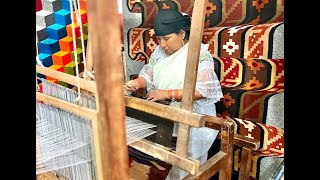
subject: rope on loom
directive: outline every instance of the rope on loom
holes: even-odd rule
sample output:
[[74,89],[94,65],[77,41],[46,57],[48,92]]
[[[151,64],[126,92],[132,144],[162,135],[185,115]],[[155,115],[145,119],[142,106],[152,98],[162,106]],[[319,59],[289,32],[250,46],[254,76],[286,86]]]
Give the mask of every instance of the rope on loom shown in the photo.
[[76,38],[74,25],[73,12],[72,14],[73,10],[73,5],[71,1],[71,0],[69,1],[70,9],[71,14],[70,12],[72,27],[72,35],[73,39],[74,53],[76,68],[77,85],[78,97],[73,101],[77,102],[79,101],[81,97],[80,92],[80,86],[79,75],[78,62],[76,50],[77,49],[76,42]]
[[[85,79],[88,74],[94,81],[94,76],[91,72],[87,71],[86,64],[86,53],[84,49],[84,45],[83,30],[82,21],[80,13],[81,7],[80,9],[80,4],[79,0],[77,0],[78,7],[78,11],[75,10],[77,22],[81,25],[79,25],[80,28],[81,42],[83,49],[83,53],[82,53],[84,64],[84,73],[83,75]],[[75,7],[74,7],[76,10],[76,5],[74,0],[73,3]]]

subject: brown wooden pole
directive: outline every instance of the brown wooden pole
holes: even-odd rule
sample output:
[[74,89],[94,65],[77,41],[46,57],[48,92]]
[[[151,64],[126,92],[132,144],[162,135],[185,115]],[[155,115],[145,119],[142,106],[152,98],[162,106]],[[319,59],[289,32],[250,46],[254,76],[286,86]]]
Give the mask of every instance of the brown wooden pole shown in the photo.
[[220,151],[225,152],[227,155],[223,166],[219,172],[220,172],[219,176],[219,180],[231,180],[232,172],[233,153],[234,141],[234,125],[232,121],[230,120],[224,122],[221,128],[221,140]]
[[[199,60],[200,50],[202,39],[204,24],[206,8],[206,0],[196,0],[194,4],[193,13],[191,24],[190,38],[189,41],[188,54],[186,67],[184,83],[183,92],[181,103],[181,108],[188,111],[192,111],[193,107],[195,88]],[[188,145],[190,129],[190,126],[185,124],[179,123],[176,152],[179,155],[183,157],[188,157]]]
[[254,150],[243,147],[242,148],[240,163],[239,178],[239,180],[248,180],[250,179],[250,175],[252,162],[253,151]]
[[125,107],[123,93],[123,77],[121,65],[120,50],[121,52],[120,39],[119,17],[117,10],[117,1],[113,0],[90,0],[88,3],[88,22],[90,25],[91,48],[94,68],[97,93],[98,114],[95,139],[98,143],[96,153],[98,153],[97,166],[99,180],[113,180],[118,179],[125,180],[129,180],[129,174],[128,151],[126,143],[125,120]]

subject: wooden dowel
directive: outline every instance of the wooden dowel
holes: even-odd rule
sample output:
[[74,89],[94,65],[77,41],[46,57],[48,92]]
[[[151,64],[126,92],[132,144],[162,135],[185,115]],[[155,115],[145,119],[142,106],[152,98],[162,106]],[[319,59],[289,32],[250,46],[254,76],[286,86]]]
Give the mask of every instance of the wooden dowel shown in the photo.
[[130,96],[126,96],[124,97],[125,101],[125,105],[128,107],[148,113],[165,118],[172,121],[179,122],[190,125],[196,127],[203,127],[204,125],[204,115],[199,114],[186,111],[179,108],[169,106],[137,98],[129,97]]
[[[41,74],[51,77],[75,86],[78,86],[77,79],[78,78],[72,75],[57,71],[49,68],[36,65],[36,71]],[[96,91],[96,87],[95,82],[85,80],[81,78],[79,80],[80,87],[85,90],[95,93]]]
[[72,112],[86,118],[90,120],[96,120],[97,114],[96,110],[91,109],[79,106],[79,105],[68,102],[39,92],[36,92],[36,99],[42,101],[46,103],[65,110],[68,111]]

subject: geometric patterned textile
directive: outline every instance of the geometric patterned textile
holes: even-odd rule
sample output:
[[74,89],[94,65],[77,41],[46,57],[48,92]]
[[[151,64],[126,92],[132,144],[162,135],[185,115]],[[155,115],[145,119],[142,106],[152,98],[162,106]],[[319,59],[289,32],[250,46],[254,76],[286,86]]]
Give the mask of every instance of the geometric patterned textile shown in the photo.
[[220,81],[222,87],[232,87],[233,89],[252,90],[266,91],[275,92],[284,92],[284,59],[268,59],[238,58],[234,58],[214,57],[215,67],[215,71]]
[[154,34],[154,30],[149,28],[133,28],[128,31],[129,36],[128,37],[128,41],[129,49],[128,47],[129,53],[129,57],[137,61],[142,62],[148,63],[148,61],[152,53],[158,44],[158,43]]
[[[79,74],[83,71],[84,63],[82,60],[82,55],[86,48],[87,44],[86,38],[88,35],[88,24],[87,19],[86,0],[80,0],[78,5],[79,9],[72,12],[70,12],[69,0],[54,1],[56,0],[42,0],[42,9],[36,13],[38,18],[37,22],[37,26],[44,23],[40,23],[50,17],[50,23],[51,24],[47,23],[37,30],[42,30],[41,33],[45,33],[47,38],[38,42],[39,49],[38,53],[39,57],[50,57],[52,60],[49,64],[48,59],[43,59],[51,66],[46,66],[52,69],[61,71],[72,75],[76,75],[72,69],[78,66]],[[75,36],[73,40],[72,27],[71,16],[73,16],[74,20]],[[77,22],[75,18],[76,12],[80,11],[80,18],[82,23]],[[81,39],[80,34],[80,25],[83,29],[83,36],[84,46],[82,47]],[[75,63],[75,54],[77,57],[78,64]],[[77,41],[75,43],[76,47],[73,47],[73,41]],[[48,81],[51,77],[46,77]],[[40,12],[47,12],[44,14]],[[68,85],[65,83],[61,85]],[[39,76],[42,74],[36,74]],[[52,82],[58,82],[57,80]]]
[[240,58],[271,58],[273,50],[273,40],[274,36],[273,34],[276,28],[277,29],[279,25],[284,24],[281,22],[277,23],[272,23],[257,25],[244,24],[227,28],[225,27],[219,27],[204,29],[204,35],[205,33],[204,42],[209,44],[212,56]]
[[219,34],[228,27],[213,27],[211,28],[205,28],[203,31],[203,39],[204,43],[209,44],[209,48],[208,49],[210,53],[213,57],[218,57],[219,45],[220,38]]
[[[240,58],[271,58],[272,52],[272,34],[277,25],[283,24],[284,16],[284,0],[275,0],[271,1],[265,0],[207,0],[206,12],[204,26],[204,41],[210,45],[209,49],[212,55],[216,56]],[[142,22],[137,28],[153,28],[153,21],[159,9],[176,9],[192,16],[194,0],[127,0],[126,4],[130,13],[142,13]],[[142,36],[142,41],[136,42],[132,42],[131,35],[137,35],[133,27],[128,32],[128,48],[130,52],[129,57],[133,60],[147,63],[150,55],[149,50],[152,52],[154,50],[146,48],[146,45],[155,43],[149,40],[153,37],[144,37],[144,33],[138,34]],[[261,26],[254,26],[250,31],[249,28],[253,25],[257,25],[262,24]],[[132,51],[138,51],[142,53],[132,53]],[[231,28],[224,30],[227,27]]]
[[[249,29],[248,30],[245,35],[244,44],[243,56],[240,57],[247,58],[270,58],[272,54],[272,51],[265,51],[266,47],[271,46],[273,35],[274,30],[280,25],[283,23],[270,23],[266,24],[262,24],[256,25]],[[272,48],[267,48],[272,50]]]
[[[253,25],[267,23],[283,22],[284,18],[284,0],[274,0],[272,1],[266,0],[207,0],[207,3],[205,19],[205,28],[214,27],[218,27],[235,26],[243,24],[251,24]],[[192,12],[193,8],[194,0],[127,0],[127,6],[130,12],[138,13],[142,13],[142,24],[138,27],[152,28],[153,19],[157,13],[157,9],[164,9],[173,8],[188,14],[192,17]]]
[[278,22],[283,22],[284,20],[284,0],[246,0],[242,2],[247,3],[246,8],[246,17],[244,21],[240,23],[243,24],[252,24],[254,25],[258,24],[262,24]]
[[274,92],[262,91],[249,91],[236,89],[226,88],[222,88],[223,93],[224,97],[216,104],[217,114],[222,117],[229,116],[233,118],[239,118],[249,120],[253,122],[265,123],[267,115],[268,101],[271,97],[278,94]]
[[149,28],[153,27],[153,22],[154,18],[158,12],[159,9],[178,9],[177,5],[175,2],[171,1],[149,1],[145,2],[138,2],[134,3],[132,8],[131,12],[137,13],[141,13],[142,17],[142,22],[140,26],[137,27],[140,27]]
[[[227,28],[228,27],[218,27],[208,28],[204,29],[203,35],[203,39],[204,43],[209,44],[209,51],[213,57],[235,58],[258,59],[267,59],[271,58],[274,50],[273,47],[274,32],[276,31],[278,27],[284,23],[280,22],[278,23],[274,23],[258,25],[252,26],[254,25],[246,24],[240,25]],[[155,48],[158,44],[158,43],[154,34],[154,30],[150,28],[131,28],[128,32],[128,43],[129,57],[133,60],[143,62],[148,62],[151,54]],[[276,51],[284,51],[282,49]]]
[[[251,176],[255,179],[258,175],[258,171],[259,163],[263,157],[269,156],[280,157],[284,157],[284,129],[266,125],[261,123],[255,123],[250,121],[237,118],[232,118],[235,126],[235,132],[248,138],[255,139],[260,141],[260,146],[258,150],[253,152],[251,171]],[[237,147],[238,148],[234,148],[234,165],[233,163],[234,170],[239,171],[241,152],[241,148]]]
[[276,94],[277,93],[272,93],[260,91],[246,91],[241,95],[239,109],[239,118],[250,120],[250,121],[255,122],[265,123],[266,115],[267,117],[266,111],[266,107],[265,107],[268,102],[268,99],[272,96]]
[[[204,34],[203,39],[205,43],[209,44],[209,50],[213,57],[253,58],[271,58],[273,51],[273,34],[278,26],[282,24],[284,19],[284,0],[276,0],[272,1],[264,0],[207,0],[207,4],[204,25]],[[127,0],[126,4],[130,12],[135,13],[141,13],[141,23],[139,26],[132,28],[127,32],[128,36],[128,54],[131,59],[137,61],[147,63],[151,54],[158,43],[155,40],[154,33],[146,33],[146,31],[152,31],[143,28],[153,29],[153,21],[159,9],[176,9],[192,16],[194,0]]]
[[254,155],[266,156],[270,156],[283,157],[284,153],[284,129],[266,125],[262,123],[256,123],[249,120],[246,120],[238,118],[232,118],[232,119],[234,123],[235,132],[240,135],[242,135],[246,137],[251,139],[255,139],[260,141],[260,146],[258,150],[254,152]]
[[239,118],[249,120],[255,122],[265,123],[267,116],[267,112],[270,98],[278,93],[284,92],[284,59],[255,59],[233,58],[224,58],[220,57],[218,58],[214,58],[215,67],[215,71],[220,81],[224,97],[216,104],[217,108],[217,113],[221,116],[229,116],[233,118]]

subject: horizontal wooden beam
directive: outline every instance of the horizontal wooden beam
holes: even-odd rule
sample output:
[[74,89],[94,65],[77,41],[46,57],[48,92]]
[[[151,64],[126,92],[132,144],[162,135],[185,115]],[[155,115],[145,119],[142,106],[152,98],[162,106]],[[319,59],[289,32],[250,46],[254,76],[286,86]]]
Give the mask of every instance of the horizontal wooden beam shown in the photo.
[[205,115],[204,118],[205,122],[205,126],[208,127],[212,128],[213,129],[220,130],[222,125],[222,124],[227,120],[219,117]]
[[71,103],[42,93],[38,92],[36,92],[36,99],[42,101],[46,103],[74,113],[86,118],[90,120],[96,120],[97,118],[97,111],[95,110],[83,107],[76,104]]
[[183,110],[179,108],[174,107],[153,102],[148,101],[146,100],[133,97],[125,96],[125,105],[128,107],[141,111],[165,118],[169,120],[186,124],[195,127],[203,127],[204,125],[204,115],[199,114]]
[[172,165],[175,165],[188,172],[192,174],[194,174],[198,171],[200,164],[201,163],[197,160],[189,160],[191,159],[181,157],[177,155],[172,151],[169,149],[165,147],[147,140],[144,139],[137,141],[129,145],[130,146],[142,152],[151,156],[159,159]]
[[[49,68],[36,65],[36,71],[41,74],[51,77],[72,85],[77,86],[78,86],[78,80],[76,76],[68,74],[55,70]],[[84,80],[83,78],[79,78],[79,82],[81,89],[82,89],[95,93],[96,91],[96,83],[93,81]]]
[[199,167],[199,171],[197,172],[193,175],[190,174],[183,179],[185,180],[204,179],[208,179],[218,172],[224,165],[225,163],[225,158],[227,154],[227,153],[221,151],[219,152],[209,159],[203,164]]

